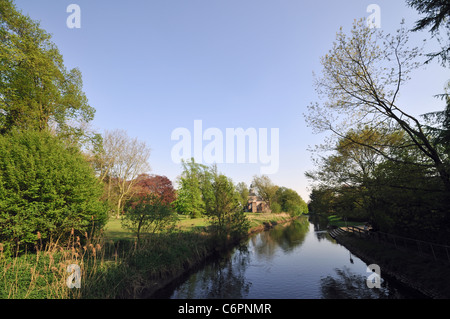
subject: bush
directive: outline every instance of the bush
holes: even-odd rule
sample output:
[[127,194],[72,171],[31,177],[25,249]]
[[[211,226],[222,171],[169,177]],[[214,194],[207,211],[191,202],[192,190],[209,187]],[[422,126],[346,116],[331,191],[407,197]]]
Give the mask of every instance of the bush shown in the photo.
[[272,202],[270,206],[271,212],[276,214],[281,212],[282,210],[282,209],[281,205],[277,202]]
[[[308,206],[297,192],[291,189],[285,187],[281,187],[277,190],[276,199],[277,197],[277,202],[281,207],[280,211],[288,212],[291,216],[299,216],[303,214],[308,214]],[[273,203],[271,206],[273,212],[275,212],[272,207]]]
[[148,231],[153,234],[156,232],[163,231],[175,223],[177,219],[177,215],[171,206],[171,204],[166,202],[162,198],[157,195],[151,193],[146,195],[136,196],[129,200],[124,207],[125,214],[122,220],[122,225],[127,228],[133,231],[137,236],[138,242],[140,239],[140,233]]
[[61,141],[47,132],[24,131],[24,132],[15,131],[0,137],[0,242],[5,245],[5,250],[11,250],[19,247],[31,246],[38,241],[45,243],[51,239],[56,240],[63,239],[73,231],[80,234],[97,230],[102,227],[106,221],[106,209],[103,203],[99,201],[102,191],[102,187],[95,176],[93,171],[78,149],[66,147]]

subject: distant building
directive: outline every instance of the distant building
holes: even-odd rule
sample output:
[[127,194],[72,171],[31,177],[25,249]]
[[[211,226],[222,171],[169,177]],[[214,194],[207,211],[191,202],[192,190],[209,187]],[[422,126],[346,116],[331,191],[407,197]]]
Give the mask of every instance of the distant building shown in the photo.
[[247,211],[252,213],[261,212],[259,213],[271,212],[269,205],[264,201],[261,197],[257,196],[254,190],[253,185],[250,185],[248,200],[247,205]]

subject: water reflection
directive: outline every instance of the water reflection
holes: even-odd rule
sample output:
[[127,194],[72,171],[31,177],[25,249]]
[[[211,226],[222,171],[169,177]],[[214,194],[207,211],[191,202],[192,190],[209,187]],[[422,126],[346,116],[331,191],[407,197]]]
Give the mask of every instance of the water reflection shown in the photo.
[[198,298],[210,299],[229,298],[243,299],[248,294],[251,283],[245,278],[245,271],[250,261],[248,249],[244,246],[238,248],[238,251],[229,256],[221,258],[193,275],[182,285],[175,292],[172,298],[185,298],[189,299]]
[[250,240],[251,246],[254,248],[256,255],[273,256],[278,249],[280,249],[285,253],[291,252],[298,246],[304,242],[310,224],[307,219],[303,217],[292,222],[286,225],[280,225],[269,231],[264,232],[252,237]]
[[314,230],[314,231],[319,232],[327,229],[328,221],[327,217],[322,216],[318,215],[310,215],[309,217],[309,221],[313,224]]
[[207,265],[192,275],[179,285],[162,294],[174,298],[194,299],[199,298],[209,299],[222,298],[238,299],[253,298],[279,299],[284,298],[296,299],[345,298],[361,298],[365,299],[380,298],[406,298],[405,291],[384,280],[381,288],[369,289],[366,284],[367,274],[367,264],[351,254],[346,248],[340,245],[325,232],[320,224],[312,222],[305,216],[287,225],[280,225],[271,230],[254,235],[246,243]]
[[322,298],[329,299],[396,299],[401,298],[401,294],[394,288],[389,289],[385,280],[381,282],[381,288],[369,289],[366,282],[367,277],[354,273],[347,267],[343,267],[343,269],[335,269],[336,276],[328,276],[325,278],[321,279],[321,286]]

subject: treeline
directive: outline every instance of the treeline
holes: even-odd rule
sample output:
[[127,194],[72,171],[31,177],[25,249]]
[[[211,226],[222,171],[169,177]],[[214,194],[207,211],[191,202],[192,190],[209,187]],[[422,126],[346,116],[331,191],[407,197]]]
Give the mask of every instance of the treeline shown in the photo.
[[450,57],[448,47],[443,47],[439,53],[424,54],[419,47],[409,48],[409,33],[431,27],[434,36],[450,32],[450,25],[442,22],[450,17],[448,7],[437,1],[422,1],[414,0],[407,3],[428,16],[417,22],[415,30],[408,30],[403,22],[394,36],[366,27],[363,21],[356,22],[348,35],[341,29],[331,50],[322,59],[323,70],[321,78],[316,80],[317,90],[327,102],[311,104],[307,118],[312,127],[320,132],[330,131],[334,134],[324,145],[317,147],[318,154],[315,158],[316,170],[305,173],[313,182],[309,206],[312,212],[370,221],[376,229],[415,238],[449,243],[450,221],[450,82],[444,86],[444,93],[438,96],[445,106],[442,111],[424,113],[420,116],[415,116],[399,105],[398,95],[414,70],[437,59],[445,68]]
[[[240,237],[248,231],[249,224],[245,214],[248,210],[249,188],[246,183],[240,182],[236,184],[228,177],[223,174],[219,173],[215,165],[210,167],[196,162],[193,158],[189,161],[183,161],[183,171],[178,180],[179,187],[177,191],[177,197],[173,204],[178,213],[187,215],[193,218],[197,218],[206,216],[211,218],[213,226],[220,235]],[[252,183],[257,195],[267,203],[273,213],[288,212],[293,216],[297,216],[307,212],[307,205],[299,195],[293,190],[275,185],[266,175],[261,176],[254,176]]]
[[215,165],[210,167],[202,164],[196,163],[193,159],[190,161],[182,161],[183,171],[178,181],[179,185],[174,206],[178,213],[188,215],[193,218],[206,216],[210,218],[215,234],[223,239],[227,237],[236,238],[240,238],[248,232],[249,227],[249,223],[243,208],[243,201],[236,187],[231,179],[218,171]]
[[298,216],[308,213],[308,207],[306,203],[302,198],[295,190],[282,186],[275,185],[268,176],[264,175],[260,176],[254,176],[251,185],[256,195],[260,197],[265,202],[266,202],[269,208],[272,213],[278,213],[283,212],[288,213],[292,216]]

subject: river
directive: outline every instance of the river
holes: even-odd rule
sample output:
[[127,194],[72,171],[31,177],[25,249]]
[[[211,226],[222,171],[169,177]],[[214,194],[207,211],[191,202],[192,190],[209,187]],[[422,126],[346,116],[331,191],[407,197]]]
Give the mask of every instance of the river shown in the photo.
[[400,299],[423,298],[420,294],[405,287],[393,280],[385,278],[381,268],[381,287],[368,288],[367,277],[373,274],[366,271],[368,265],[330,237],[327,231],[306,216],[302,217],[286,225],[278,225],[270,230],[254,234],[239,246],[220,257],[209,262],[172,285],[157,293],[157,298],[185,299],[217,299],[221,298],[234,299],[335,299],[339,298],[352,299],[378,299],[383,298]]

